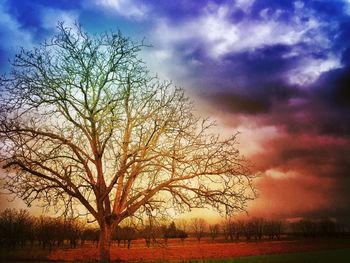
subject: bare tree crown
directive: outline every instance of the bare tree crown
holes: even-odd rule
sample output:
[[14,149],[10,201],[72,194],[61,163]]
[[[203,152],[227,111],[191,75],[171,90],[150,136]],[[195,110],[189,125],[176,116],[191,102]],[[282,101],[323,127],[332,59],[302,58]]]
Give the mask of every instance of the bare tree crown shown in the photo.
[[182,89],[174,88],[171,83],[162,81],[150,74],[138,56],[143,44],[133,42],[119,33],[106,33],[94,36],[87,34],[78,25],[75,29],[66,28],[63,23],[58,26],[59,34],[32,51],[23,50],[14,58],[12,74],[1,78],[1,101],[0,126],[1,162],[7,173],[6,187],[29,204],[36,199],[49,206],[54,205],[68,209],[78,205],[82,206],[102,225],[116,226],[124,219],[146,210],[187,209],[198,207],[213,207],[224,214],[244,210],[247,201],[255,197],[255,193],[251,183],[253,177],[248,168],[248,163],[240,156],[236,146],[236,135],[223,140],[213,132],[214,123],[206,119],[197,118],[193,112],[193,106]]

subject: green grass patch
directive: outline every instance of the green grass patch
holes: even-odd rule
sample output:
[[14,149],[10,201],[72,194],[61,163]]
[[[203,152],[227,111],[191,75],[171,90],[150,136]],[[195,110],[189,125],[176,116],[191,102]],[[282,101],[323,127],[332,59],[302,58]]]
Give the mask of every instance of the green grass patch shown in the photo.
[[299,253],[269,255],[253,256],[248,256],[231,259],[206,259],[195,261],[190,261],[193,262],[218,263],[333,263],[331,262],[340,263],[346,263],[350,262],[350,249],[338,249],[340,250],[335,250],[319,251]]

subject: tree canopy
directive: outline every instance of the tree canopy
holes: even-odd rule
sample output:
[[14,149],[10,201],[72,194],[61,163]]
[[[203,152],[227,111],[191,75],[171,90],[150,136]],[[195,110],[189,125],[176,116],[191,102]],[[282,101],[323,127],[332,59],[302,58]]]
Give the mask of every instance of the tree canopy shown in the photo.
[[248,162],[241,157],[237,148],[236,134],[229,138],[222,139],[214,130],[215,122],[197,117],[194,113],[193,103],[184,95],[184,90],[174,87],[171,82],[160,80],[149,72],[138,54],[144,45],[124,37],[120,32],[89,36],[80,26],[68,28],[61,22],[58,26],[59,33],[33,50],[22,50],[14,59],[12,73],[0,79],[1,92],[0,109],[0,158],[7,175],[6,188],[20,197],[29,205],[36,200],[48,206],[55,206],[67,210],[79,206],[74,212],[82,212],[82,207],[96,219],[107,241],[111,229],[115,228],[123,219],[150,211],[164,212],[169,208],[183,210],[198,207],[212,207],[222,213],[230,214],[244,210],[247,201],[254,198],[255,194]]

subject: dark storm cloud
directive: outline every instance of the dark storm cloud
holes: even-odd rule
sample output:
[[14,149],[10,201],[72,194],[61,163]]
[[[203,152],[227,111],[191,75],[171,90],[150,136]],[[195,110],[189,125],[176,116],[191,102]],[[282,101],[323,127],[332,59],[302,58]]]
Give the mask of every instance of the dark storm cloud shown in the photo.
[[[289,99],[303,99],[303,93],[309,97],[309,93],[301,90],[308,88],[314,80],[327,73],[327,68],[318,73],[317,68],[319,63],[333,63],[339,55],[340,50],[348,44],[343,41],[346,34],[342,33],[346,27],[340,26],[346,19],[344,13],[344,3],[329,3],[327,8],[323,8],[317,2],[265,1],[255,1],[249,12],[245,11],[238,6],[231,8],[226,17],[222,20],[224,24],[229,22],[240,30],[244,32],[244,28],[240,28],[240,21],[249,21],[246,26],[261,26],[261,30],[283,30],[270,35],[265,44],[253,35],[249,36],[239,41],[231,47],[232,51],[228,50],[218,59],[213,59],[209,49],[213,47],[214,43],[206,43],[207,39],[198,38],[195,31],[192,37],[187,37],[180,41],[173,44],[174,51],[184,65],[190,65],[194,61],[198,62],[194,67],[189,66],[190,77],[198,94],[203,94],[208,102],[216,106],[221,93],[226,95],[222,102],[222,110],[230,112],[256,114],[265,112],[272,109],[272,104],[278,101],[287,103]],[[341,21],[332,21],[337,11],[341,12]],[[278,39],[283,33],[292,35],[291,39]],[[199,8],[193,13],[194,21],[201,13],[197,10],[204,10]],[[341,94],[345,92],[340,89],[340,100],[348,101]],[[232,7],[225,2],[217,7]],[[308,26],[313,20],[318,21],[316,26]],[[213,33],[208,30],[208,39],[210,40]],[[179,12],[190,13],[185,7]],[[303,34],[298,41],[294,40],[299,34]],[[294,26],[301,27],[293,31]],[[274,28],[281,23],[281,28]],[[330,70],[337,66],[330,66]],[[232,96],[232,100],[225,98]],[[179,28],[186,29],[185,25]],[[243,107],[244,101],[248,104]],[[313,99],[308,101],[313,104]],[[207,19],[213,19],[209,15]],[[299,82],[297,78],[303,78]],[[219,42],[224,40],[218,38]]]
[[[287,133],[283,136],[272,140],[264,145],[265,151],[252,157],[255,162],[257,169],[266,175],[262,177],[259,183],[262,198],[261,202],[275,202],[275,206],[279,207],[278,211],[272,211],[284,217],[316,217],[320,218],[333,217],[350,222],[350,211],[348,203],[350,199],[350,193],[347,188],[350,182],[350,165],[348,159],[350,152],[350,140],[316,134],[303,134],[301,133],[292,135]],[[267,175],[271,170],[275,170],[285,172],[288,176],[288,172],[293,171],[295,176],[283,178],[273,178]],[[283,198],[278,198],[282,192],[286,193]]]
[[[318,1],[308,1],[303,3],[302,10],[307,9],[304,16],[298,17],[307,21],[314,19],[320,19],[319,25],[305,34],[313,41],[307,41],[303,38],[298,42],[292,45],[278,44],[257,47],[252,50],[235,51],[227,54],[221,58],[220,62],[214,61],[207,57],[203,49],[183,57],[183,63],[194,58],[203,63],[190,71],[198,84],[198,93],[203,95],[207,102],[220,109],[227,112],[254,115],[262,114],[260,122],[269,125],[283,126],[289,133],[313,133],[334,136],[348,136],[350,132],[349,110],[350,104],[350,62],[350,28],[349,24],[350,18],[345,13],[346,8],[345,3],[338,1],[330,1],[325,5]],[[255,1],[249,14],[244,12],[244,16],[254,18],[258,21],[262,19],[260,15],[263,10],[267,10],[267,14],[273,15],[277,9],[283,14],[278,17],[278,21],[291,21],[295,16],[297,2],[283,1]],[[340,66],[331,67],[323,70],[315,76],[315,80],[303,83],[293,84],[291,79],[296,78],[306,70],[308,61],[315,61],[309,72],[316,72],[322,61],[330,60],[330,54],[340,58]],[[299,67],[301,71],[296,71]]]
[[[191,80],[195,89],[212,107],[232,116],[244,116],[256,125],[257,134],[260,127],[275,127],[282,135],[275,138],[273,134],[262,145],[259,153],[251,156],[251,160],[256,164],[256,170],[264,174],[258,185],[261,195],[257,202],[259,209],[271,212],[274,216],[285,217],[350,217],[349,208],[346,202],[350,197],[347,187],[349,180],[350,168],[347,160],[350,155],[350,123],[348,105],[349,55],[346,50],[350,47],[349,16],[345,13],[346,7],[342,1],[328,1],[326,5],[318,1],[255,1],[248,11],[239,7],[231,8],[224,4],[219,6],[216,12],[206,10],[204,14],[195,12],[191,21],[176,27],[177,20],[170,22],[168,26],[177,28],[169,33],[186,31],[187,25],[193,29],[210,20],[214,29],[223,30],[223,36],[216,36],[217,31],[207,30],[207,35],[198,34],[196,30],[188,31],[191,35],[177,39],[173,46],[173,51],[180,60],[182,65],[188,65]],[[245,32],[257,27],[269,33],[263,42],[259,37],[260,31],[253,30],[254,34],[246,35]],[[280,178],[273,178],[268,174],[285,174]],[[239,122],[227,121],[235,126],[241,126]],[[229,30],[230,26],[236,30],[236,34]],[[242,38],[231,42],[237,35]],[[220,23],[225,24],[225,28],[220,27]]]
[[[258,171],[264,173],[268,171],[279,171],[286,174],[291,171],[295,173],[295,177],[290,177],[275,179],[264,174],[259,184],[262,199],[257,201],[260,207],[264,207],[276,216],[287,217],[304,217],[317,218],[334,217],[342,221],[350,222],[350,207],[348,202],[350,195],[348,188],[350,184],[350,25],[350,17],[345,13],[346,7],[343,1],[322,2],[318,1],[307,1],[304,6],[321,22],[317,30],[312,30],[306,34],[313,42],[299,42],[292,45],[272,45],[226,55],[221,69],[216,66],[205,68],[205,77],[211,72],[214,76],[204,78],[199,86],[201,90],[205,89],[210,95],[206,94],[204,98],[215,107],[228,113],[245,115],[259,125],[278,127],[283,136],[270,140],[262,145],[263,151],[251,157]],[[281,22],[293,19],[294,3],[289,1],[255,1],[250,15],[258,21],[262,10],[268,7],[267,15],[272,15],[275,9],[281,9],[282,15],[278,18]],[[313,81],[296,84],[291,83],[293,70],[302,64],[301,69],[307,69],[307,62],[311,60],[317,61],[311,71],[316,71],[322,67],[322,61],[330,60],[330,54],[341,59],[338,66],[322,69]],[[321,32],[326,44],[318,43]],[[220,83],[221,93],[215,87],[215,83]],[[288,56],[296,50],[300,51],[296,55]]]
[[289,99],[298,96],[302,93],[299,89],[294,86],[285,83],[285,72],[294,66],[294,59],[288,58],[283,58],[282,55],[291,51],[289,46],[281,45],[275,45],[277,46],[260,48],[253,52],[247,52],[225,56],[223,65],[218,65],[208,62],[199,67],[197,74],[200,88],[198,92],[209,102],[225,111],[232,112],[252,114],[266,113],[272,109],[272,105],[276,102],[282,103],[287,103]]
[[[347,19],[343,19],[339,27],[339,32],[335,38],[335,42],[334,44],[335,48],[342,50],[341,60],[343,67],[338,69],[332,70],[323,74],[317,82],[313,86],[313,88],[325,103],[328,103],[330,107],[340,108],[340,110],[344,113],[344,117],[349,116],[350,104],[350,37],[350,21],[349,16]],[[349,120],[346,117],[345,120]]]
[[256,116],[256,120],[265,125],[274,125],[282,128],[292,135],[293,134],[315,134],[345,138],[350,138],[350,111],[339,106],[340,105],[335,106],[333,101],[334,100],[328,97],[326,102],[324,98],[320,99],[320,95],[313,92],[304,92],[300,91],[297,95],[292,97],[286,101],[282,101],[274,102],[270,109],[269,114],[267,115]]
[[258,48],[253,51],[247,52],[243,52],[236,54],[227,55],[224,57],[225,63],[224,68],[226,66],[229,71],[227,77],[231,76],[231,78],[234,78],[236,74],[243,74],[247,76],[246,80],[248,85],[252,82],[257,90],[259,88],[255,84],[268,81],[281,81],[284,76],[284,72],[288,70],[293,64],[295,58],[283,58],[283,55],[287,54],[291,52],[291,47],[284,45],[278,44],[280,45],[276,45]]
[[345,109],[345,112],[348,113],[346,110],[350,110],[350,49],[350,45],[343,53],[342,60],[344,67],[342,68],[330,71],[323,75],[315,85],[315,89],[320,95],[323,101],[328,102],[331,107],[341,108]]
[[[257,88],[251,87],[238,86],[230,91],[212,91],[206,94],[201,94],[202,98],[213,103],[217,109],[228,112],[255,115],[264,114],[264,116],[268,113],[273,114],[275,104],[287,104],[289,99],[293,97],[300,92],[289,87],[284,86],[282,83],[276,82],[262,82],[256,84]],[[274,119],[267,118],[273,123]]]
[[[247,92],[265,88],[263,83],[282,82],[284,73],[289,68],[288,60],[282,58],[278,55],[280,51],[274,51],[268,47],[268,51],[264,50],[259,50],[255,52],[246,52],[229,56],[227,56],[222,64],[216,64],[205,63],[203,68],[200,68],[200,71],[205,71],[207,75],[203,76],[209,76],[213,78],[213,83],[205,82],[212,85],[216,84],[216,80],[220,78],[232,81],[236,84],[219,87],[228,90],[243,89],[241,90]],[[278,49],[281,47],[276,47],[274,48]]]
[[224,110],[229,111],[248,114],[254,114],[262,112],[266,112],[269,110],[270,106],[267,101],[259,100],[258,99],[254,100],[254,98],[249,98],[234,94],[230,93],[215,93],[206,97],[213,102],[220,108]]

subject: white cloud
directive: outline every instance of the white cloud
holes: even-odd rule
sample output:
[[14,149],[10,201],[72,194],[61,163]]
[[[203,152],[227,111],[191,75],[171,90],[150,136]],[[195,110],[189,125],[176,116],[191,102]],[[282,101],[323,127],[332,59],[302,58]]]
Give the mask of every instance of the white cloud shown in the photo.
[[252,5],[254,4],[255,0],[236,0],[235,2],[235,6],[241,9],[246,12],[249,12]]
[[[247,9],[254,1],[237,1],[232,5],[220,5],[210,4],[203,10],[199,16],[181,23],[174,24],[164,19],[158,19],[156,27],[153,31],[153,41],[165,52],[172,55],[175,61],[180,61],[177,57],[187,57],[193,50],[200,49],[210,58],[220,62],[225,55],[244,52],[253,52],[260,48],[277,45],[286,45],[290,47],[290,52],[281,57],[292,60],[296,58],[294,68],[287,72],[286,76],[290,83],[300,85],[313,83],[324,72],[341,67],[339,54],[334,53],[325,58],[312,58],[310,53],[321,53],[332,46],[332,42],[324,28],[336,28],[338,23],[331,21],[322,21],[315,12],[305,7],[302,2],[295,2],[295,10],[288,20],[282,18],[285,11],[279,9],[275,10],[268,8],[261,11],[259,19],[243,19],[238,22],[233,22],[231,18],[232,13],[237,9],[239,4],[246,4]],[[199,65],[201,63],[187,63],[187,67]],[[178,46],[182,47],[180,55],[176,50]]]
[[241,153],[246,156],[252,156],[261,153],[265,151],[264,145],[270,140],[278,138],[282,136],[280,130],[274,126],[266,126],[248,125],[245,123],[236,128],[241,133],[239,137],[240,145],[242,145],[240,148]]
[[304,7],[304,3],[301,1],[296,1],[294,4],[295,8],[298,9],[302,9]]
[[280,171],[276,169],[270,169],[266,171],[265,170],[265,174],[270,177],[276,179],[280,179],[295,178],[297,175],[298,174],[294,171],[288,171],[286,172]]
[[[174,55],[171,50],[161,49],[149,48],[151,49],[144,49],[141,54],[144,60],[147,61],[147,66],[149,66],[152,70],[154,72],[162,79],[170,79],[171,73],[170,71],[169,73],[169,67],[164,67],[164,65],[168,64],[172,59]],[[173,64],[174,66],[174,60],[173,62],[172,66]]]
[[300,61],[297,66],[288,72],[288,79],[289,83],[299,85],[301,86],[310,84],[317,80],[321,74],[330,70],[342,67],[341,61],[340,57],[334,56],[330,56],[325,59],[319,59],[306,57]]
[[174,45],[185,41],[198,40],[205,45],[208,56],[214,59],[219,59],[224,56],[231,53],[247,51],[253,51],[258,48],[279,44],[292,45],[302,42],[312,41],[307,33],[311,30],[317,30],[319,23],[316,19],[311,18],[306,22],[296,14],[294,20],[286,22],[278,20],[281,14],[281,10],[274,11],[274,13],[268,16],[262,14],[262,20],[243,20],[237,23],[232,22],[230,16],[236,7],[225,5],[213,6],[211,5],[203,11],[202,15],[194,19],[181,24],[171,25],[164,20],[160,20],[157,28],[154,33],[156,39],[157,39],[166,46]]
[[58,24],[58,22],[63,22],[66,27],[74,28],[74,22],[78,22],[79,16],[80,15],[76,12],[72,11],[64,11],[59,9],[49,8],[43,8],[41,12],[41,23],[43,28],[53,30],[51,29],[55,29]]
[[[212,116],[218,121],[217,131],[223,138],[228,137],[238,131],[240,133],[238,137],[240,153],[249,158],[254,155],[263,153],[266,149],[266,144],[271,141],[282,137],[286,135],[277,127],[270,125],[262,126],[258,125],[252,120],[246,117],[234,115],[234,114],[219,112],[215,112],[215,109],[202,109],[207,112]],[[240,124],[234,128],[231,123],[235,118]]]
[[350,0],[344,0],[345,6],[345,10],[346,14],[350,16]]
[[147,16],[148,10],[147,6],[141,3],[137,3],[133,0],[89,0],[87,5],[98,7],[108,12],[113,12],[121,16],[127,17],[130,18],[141,19]]

